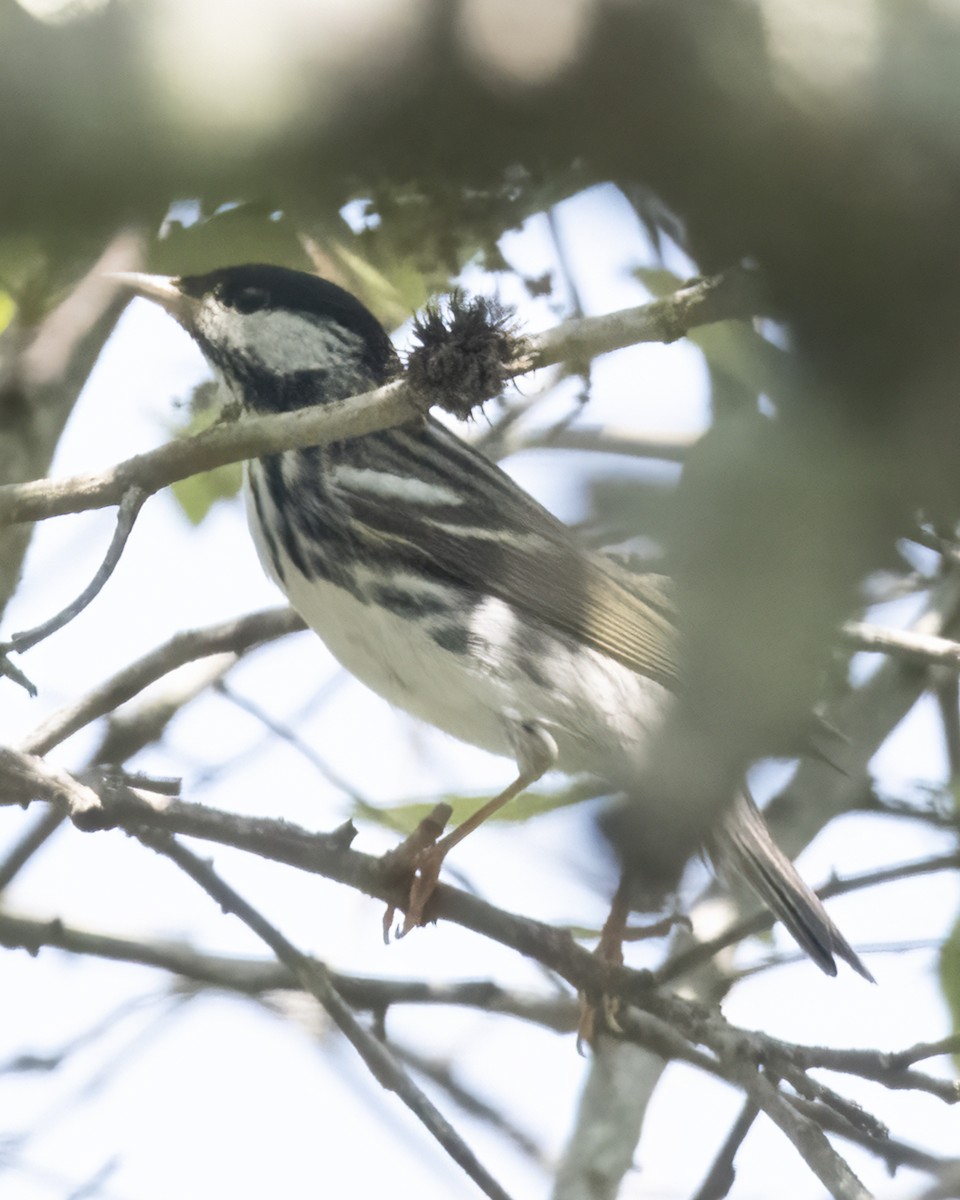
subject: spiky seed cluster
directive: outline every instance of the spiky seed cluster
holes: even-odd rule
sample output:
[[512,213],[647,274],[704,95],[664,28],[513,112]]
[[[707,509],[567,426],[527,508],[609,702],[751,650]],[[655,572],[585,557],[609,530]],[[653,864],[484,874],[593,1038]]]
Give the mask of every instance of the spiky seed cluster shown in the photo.
[[453,292],[445,303],[431,304],[414,322],[414,335],[418,343],[410,353],[407,362],[409,383],[431,406],[435,405],[462,419],[468,419],[480,405],[501,393],[510,376],[509,369],[527,354],[527,343],[517,332],[514,310],[484,296],[468,299],[460,292]]

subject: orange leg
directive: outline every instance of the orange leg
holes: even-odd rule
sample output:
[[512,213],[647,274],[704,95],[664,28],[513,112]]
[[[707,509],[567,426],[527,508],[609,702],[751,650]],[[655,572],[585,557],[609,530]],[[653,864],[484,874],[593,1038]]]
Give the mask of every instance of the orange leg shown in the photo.
[[[421,827],[393,854],[410,860],[414,873],[404,920],[397,936],[402,937],[424,922],[425,909],[436,888],[442,864],[451,850],[488,819],[535,782],[554,765],[558,752],[552,736],[534,722],[510,721],[509,730],[517,760],[518,777],[499,794],[484,804],[450,833],[436,840],[431,840]],[[385,916],[385,933],[389,927],[393,913],[392,907]]]

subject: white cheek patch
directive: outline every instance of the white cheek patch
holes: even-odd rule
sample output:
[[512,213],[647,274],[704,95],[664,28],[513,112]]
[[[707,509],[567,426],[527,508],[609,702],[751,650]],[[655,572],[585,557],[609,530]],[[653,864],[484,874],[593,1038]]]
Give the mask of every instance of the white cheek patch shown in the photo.
[[363,348],[363,338],[335,322],[313,320],[285,310],[272,309],[246,314],[237,313],[216,301],[206,303],[197,317],[198,332],[214,344],[222,345],[230,355],[261,363],[269,371],[282,374],[314,369],[322,365],[325,356],[334,353],[342,354],[345,349],[354,355]]

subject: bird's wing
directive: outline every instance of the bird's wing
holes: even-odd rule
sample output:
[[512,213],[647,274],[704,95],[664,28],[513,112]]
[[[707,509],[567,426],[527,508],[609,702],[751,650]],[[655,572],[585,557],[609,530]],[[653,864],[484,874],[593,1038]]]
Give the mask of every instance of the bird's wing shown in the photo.
[[[489,460],[432,420],[419,427],[408,426],[351,442],[350,460],[363,466],[343,483],[338,476],[337,489],[348,505],[357,532],[384,543],[395,554],[431,574],[499,598],[512,607],[618,661],[639,674],[672,688],[676,683],[675,632],[668,592],[657,576],[634,576],[580,546],[567,528]],[[412,486],[401,504],[375,487],[363,486],[366,470],[399,477],[415,465],[423,487]]]

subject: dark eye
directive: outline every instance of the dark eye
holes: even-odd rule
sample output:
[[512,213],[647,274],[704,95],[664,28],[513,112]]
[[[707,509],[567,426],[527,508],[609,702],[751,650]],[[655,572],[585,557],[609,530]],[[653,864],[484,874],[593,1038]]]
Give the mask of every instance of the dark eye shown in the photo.
[[246,287],[241,289],[228,298],[227,302],[241,314],[249,314],[267,307],[269,300],[269,295],[264,289],[257,287]]

